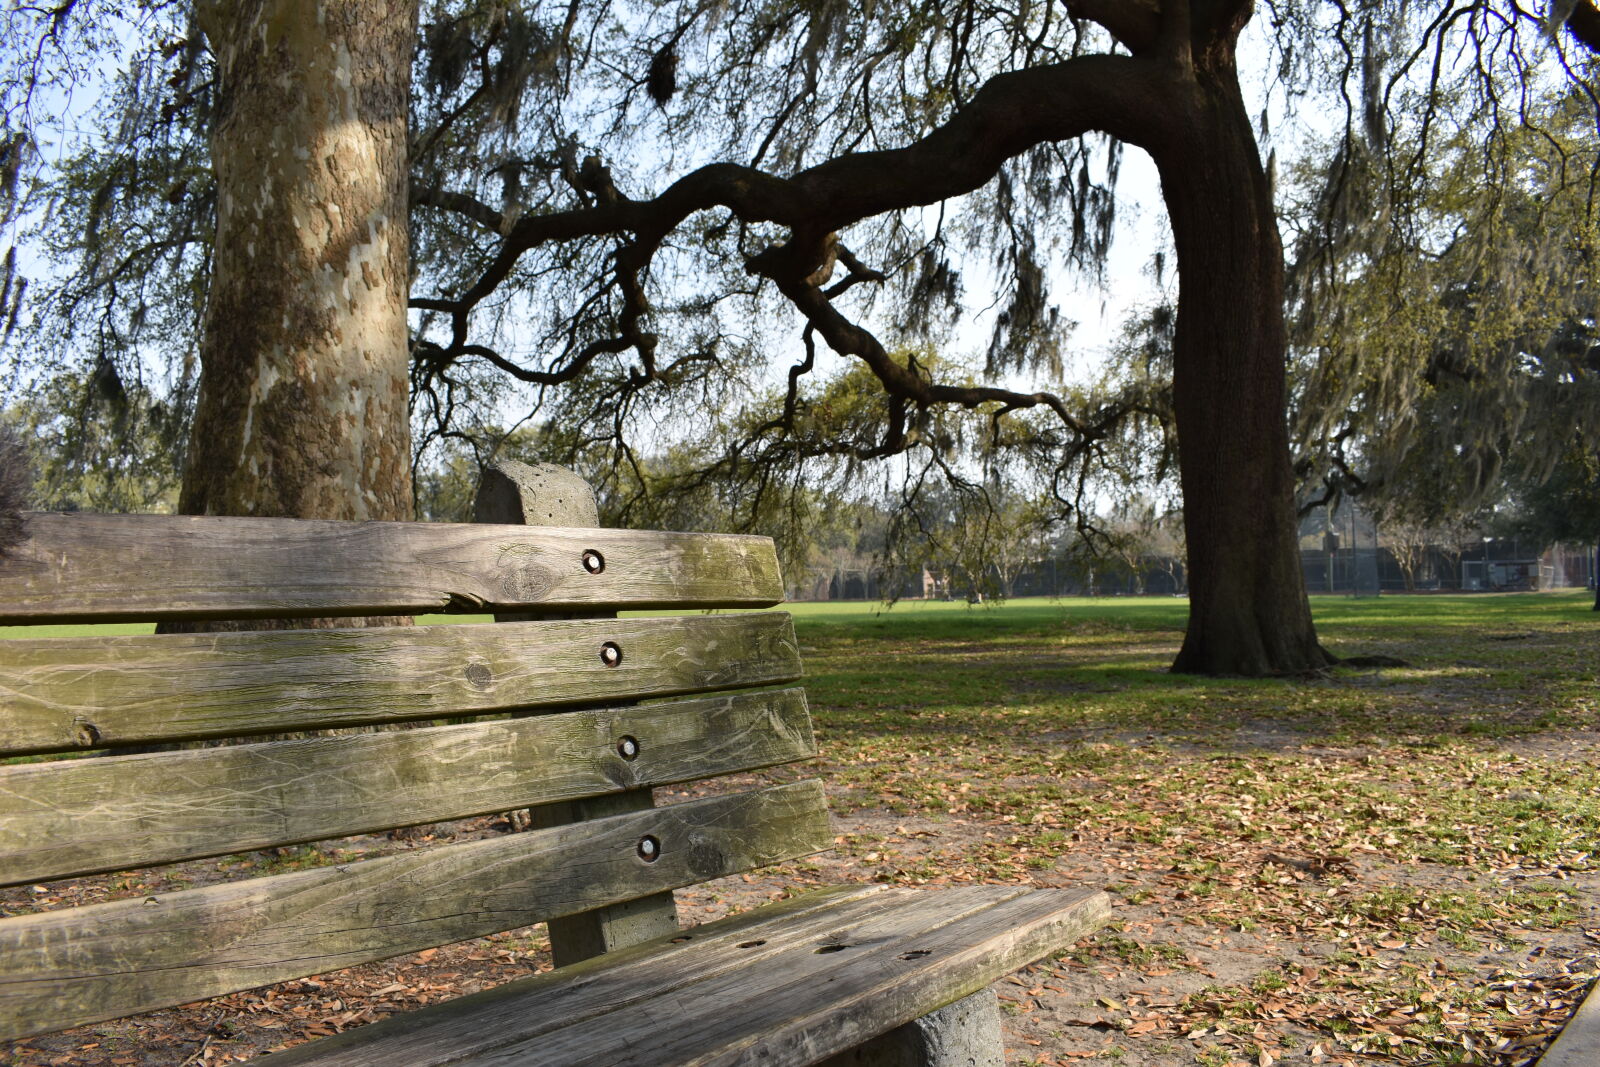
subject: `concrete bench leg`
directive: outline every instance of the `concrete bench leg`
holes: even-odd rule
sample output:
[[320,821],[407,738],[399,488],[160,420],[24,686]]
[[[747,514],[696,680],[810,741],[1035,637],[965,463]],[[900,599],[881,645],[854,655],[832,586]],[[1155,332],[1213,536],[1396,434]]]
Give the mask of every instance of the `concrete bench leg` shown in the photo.
[[985,989],[880,1036],[855,1049],[824,1061],[819,1067],[1005,1067],[997,997],[993,989]]

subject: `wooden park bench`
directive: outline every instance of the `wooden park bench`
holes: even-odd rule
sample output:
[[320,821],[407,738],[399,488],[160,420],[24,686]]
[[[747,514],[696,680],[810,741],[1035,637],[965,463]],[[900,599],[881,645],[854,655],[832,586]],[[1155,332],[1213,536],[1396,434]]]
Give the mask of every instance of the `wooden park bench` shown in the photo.
[[[784,612],[708,614],[699,609],[768,607],[783,599],[773,545],[763,537],[598,530],[592,493],[561,469],[507,465],[484,482],[476,525],[48,514],[30,516],[27,541],[0,562],[0,624],[346,617],[494,611],[496,624],[0,639],[0,754],[61,757],[0,765],[0,886],[21,886],[530,808],[534,829],[345,863],[0,919],[0,1039],[15,1039],[172,1006],[547,922],[557,969],[269,1056],[272,1064],[1001,1064],[992,982],[1075,941],[1106,918],[1102,893],[1003,886],[923,891],[859,884],[805,894],[709,924],[679,929],[671,890],[822,851],[833,843],[820,782],[802,781],[653,807],[651,789],[813,758],[817,751],[802,689],[795,636]],[[420,728],[262,740],[261,735],[394,723]],[[615,616],[637,607],[689,612],[671,617]],[[243,739],[234,745],[176,747],[203,739]]]

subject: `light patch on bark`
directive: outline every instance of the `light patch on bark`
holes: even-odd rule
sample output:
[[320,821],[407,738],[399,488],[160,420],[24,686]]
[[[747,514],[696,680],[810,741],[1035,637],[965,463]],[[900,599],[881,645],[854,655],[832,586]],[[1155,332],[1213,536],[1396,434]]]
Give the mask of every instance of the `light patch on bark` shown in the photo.
[[406,303],[408,272],[405,219],[406,99],[416,0],[247,0],[210,19],[225,97],[213,149],[220,185],[217,249],[191,480],[186,480],[184,510],[220,514],[252,513],[347,518],[408,518],[410,512]]

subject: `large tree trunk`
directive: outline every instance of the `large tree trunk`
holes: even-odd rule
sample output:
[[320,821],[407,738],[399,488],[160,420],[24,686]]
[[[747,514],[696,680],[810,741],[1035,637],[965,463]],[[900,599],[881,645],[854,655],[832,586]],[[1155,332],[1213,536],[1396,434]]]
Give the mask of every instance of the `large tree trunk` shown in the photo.
[[1187,633],[1173,670],[1191,673],[1256,676],[1312,670],[1334,662],[1317,641],[1301,572],[1286,419],[1286,338],[1283,317],[1283,258],[1269,187],[1239,89],[1232,58],[1199,56],[1190,94],[1178,107],[1172,139],[1152,152],[1160,171],[1178,254],[1180,293],[1174,352],[1174,390],[1189,570],[1190,612]]
[[[199,393],[178,506],[182,514],[397,520],[412,518],[408,400],[408,111],[411,59],[416,37],[417,0],[201,0],[196,11],[217,58],[220,96],[211,146],[218,190],[218,226],[201,356]],[[409,617],[366,617],[165,623],[162,633],[410,624]]]
[[361,519],[402,519],[411,517],[406,304],[408,292],[407,109],[418,0],[248,0],[202,5],[204,25],[218,59],[220,99],[212,149],[218,187],[218,230],[202,349],[199,395],[179,506],[183,513]]

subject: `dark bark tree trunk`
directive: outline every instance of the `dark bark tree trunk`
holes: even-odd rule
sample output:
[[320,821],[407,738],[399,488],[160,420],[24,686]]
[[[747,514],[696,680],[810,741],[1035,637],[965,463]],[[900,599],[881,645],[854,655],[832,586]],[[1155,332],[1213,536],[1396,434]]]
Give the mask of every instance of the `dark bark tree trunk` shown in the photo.
[[212,141],[219,195],[216,249],[202,348],[199,396],[180,500],[182,513],[360,519],[411,518],[408,380],[407,113],[417,0],[250,0],[203,6],[203,23],[218,58],[221,104]]
[[1181,285],[1174,348],[1174,389],[1189,570],[1190,614],[1185,640],[1172,669],[1187,673],[1260,676],[1314,670],[1334,662],[1316,638],[1301,572],[1286,419],[1286,336],[1283,317],[1283,257],[1269,186],[1239,89],[1232,57],[1216,47],[1209,57],[1198,57],[1189,93],[1181,94],[1169,143],[1152,147],[1175,237]]

